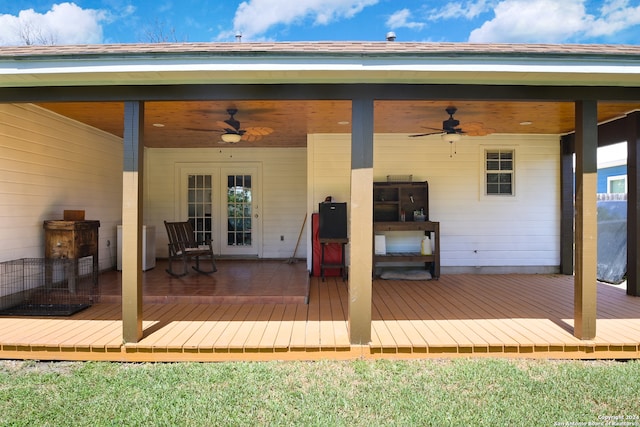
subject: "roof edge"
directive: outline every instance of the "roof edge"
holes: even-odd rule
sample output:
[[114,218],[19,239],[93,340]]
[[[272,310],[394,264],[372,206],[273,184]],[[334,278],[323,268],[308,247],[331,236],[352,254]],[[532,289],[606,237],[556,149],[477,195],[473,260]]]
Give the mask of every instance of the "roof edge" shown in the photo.
[[291,56],[339,56],[344,57],[361,56],[382,57],[423,56],[474,57],[480,56],[521,57],[541,56],[550,57],[588,57],[627,58],[640,57],[640,45],[582,44],[503,44],[408,42],[277,42],[273,43],[261,42],[224,42],[222,43],[172,43],[126,44],[73,45],[31,46],[0,46],[0,59],[28,59],[107,57],[114,56],[126,57],[137,56],[200,56],[204,55],[237,56],[284,55]]

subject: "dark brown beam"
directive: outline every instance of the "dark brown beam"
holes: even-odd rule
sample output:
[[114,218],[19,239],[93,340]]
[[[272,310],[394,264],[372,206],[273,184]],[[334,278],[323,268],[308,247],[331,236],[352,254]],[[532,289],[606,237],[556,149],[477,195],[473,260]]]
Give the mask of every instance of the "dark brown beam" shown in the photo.
[[440,85],[418,84],[248,84],[190,85],[117,86],[37,87],[15,88],[0,88],[0,103],[39,102],[126,101],[217,100],[350,100],[367,96],[377,100],[436,100],[440,99],[465,100],[574,101],[574,99],[619,101],[640,101],[640,87],[539,86],[505,85]]
[[561,274],[570,275],[574,275],[574,184],[573,155],[575,134],[571,134],[561,138],[560,143],[560,195],[561,211],[560,234],[560,270]]
[[627,117],[627,137],[626,135],[628,153],[627,162],[627,175],[628,189],[627,212],[627,295],[640,296],[640,286],[639,282],[640,266],[640,177],[639,169],[640,165],[640,112],[634,112]]

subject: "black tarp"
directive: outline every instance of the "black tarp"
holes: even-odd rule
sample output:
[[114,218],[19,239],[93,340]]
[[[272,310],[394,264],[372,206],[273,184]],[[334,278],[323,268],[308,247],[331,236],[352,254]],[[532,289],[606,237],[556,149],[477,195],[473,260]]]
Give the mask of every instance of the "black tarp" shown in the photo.
[[604,282],[618,284],[624,282],[627,269],[627,200],[607,200],[597,202],[598,226],[597,279]]

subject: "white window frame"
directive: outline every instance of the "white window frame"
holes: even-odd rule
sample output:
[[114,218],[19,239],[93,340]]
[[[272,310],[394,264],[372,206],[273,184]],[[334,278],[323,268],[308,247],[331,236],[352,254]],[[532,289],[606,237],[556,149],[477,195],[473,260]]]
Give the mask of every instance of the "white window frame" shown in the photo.
[[628,185],[627,176],[626,174],[624,175],[608,176],[607,179],[607,194],[620,194],[618,193],[612,193],[611,190],[611,184],[614,180],[615,181],[623,180],[624,182],[624,194],[628,192]]
[[[494,199],[498,198],[502,200],[515,199],[517,193],[516,190],[516,183],[517,161],[516,148],[512,146],[487,146],[482,149],[482,153],[481,157],[482,165],[480,169],[482,174],[481,183],[481,197],[484,199]],[[487,170],[487,157],[488,153],[495,153],[497,152],[512,152],[512,161],[511,159],[512,167],[510,172],[503,172],[502,170],[498,170],[499,173],[510,173],[511,177],[511,193],[487,193],[487,175],[490,173],[495,173],[495,170]]]

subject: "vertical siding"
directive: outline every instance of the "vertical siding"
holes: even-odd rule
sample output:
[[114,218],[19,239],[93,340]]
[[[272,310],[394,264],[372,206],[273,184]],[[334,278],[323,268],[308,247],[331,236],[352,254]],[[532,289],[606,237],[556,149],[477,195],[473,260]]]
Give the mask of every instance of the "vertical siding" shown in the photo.
[[[167,253],[166,245],[167,241],[163,221],[167,219],[175,219],[179,194],[179,190],[176,186],[176,165],[197,165],[197,166],[251,163],[260,163],[262,170],[261,195],[262,254],[262,258],[287,258],[292,256],[305,214],[306,192],[306,148],[258,148],[254,149],[226,147],[222,148],[217,147],[210,149],[148,149],[146,157],[145,206],[145,224],[156,226],[156,243],[158,257],[166,257]],[[301,241],[296,257],[306,257],[305,242]],[[284,240],[279,239],[284,235]]]
[[50,219],[62,219],[64,209],[85,210],[86,219],[100,220],[99,264],[101,269],[110,268],[115,264],[116,250],[116,225],[121,219],[122,187],[122,139],[31,105],[0,104],[0,147],[2,151],[0,158],[0,233],[3,243],[0,249],[0,261],[29,257],[44,257],[44,238],[43,221]]
[[[559,144],[557,136],[519,135],[492,135],[480,138],[465,137],[453,146],[444,142],[437,136],[422,138],[408,138],[404,135],[391,135],[377,134],[374,143],[374,180],[383,182],[388,175],[412,175],[414,181],[428,181],[430,192],[430,220],[441,222],[441,264],[453,271],[458,268],[469,269],[488,267],[498,271],[503,267],[533,267],[543,271],[554,270],[559,264],[560,216],[559,193]],[[315,210],[313,203],[329,194],[338,195],[341,200],[348,200],[350,165],[348,151],[350,144],[349,135],[314,135],[309,137],[310,191],[310,207]],[[487,197],[483,195],[483,155],[485,147],[513,147],[516,151],[516,197]]]

